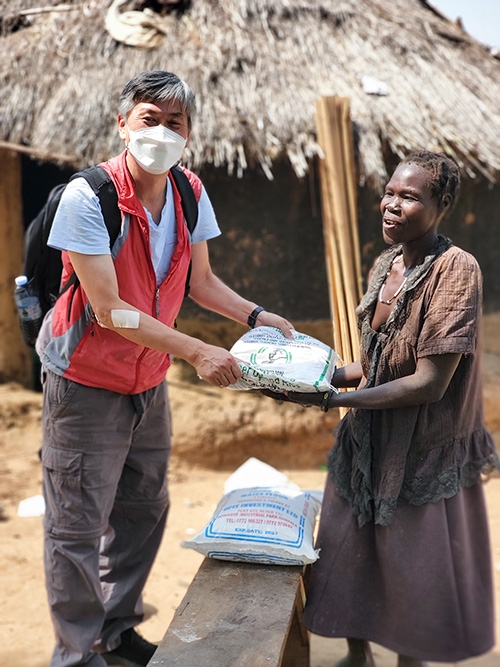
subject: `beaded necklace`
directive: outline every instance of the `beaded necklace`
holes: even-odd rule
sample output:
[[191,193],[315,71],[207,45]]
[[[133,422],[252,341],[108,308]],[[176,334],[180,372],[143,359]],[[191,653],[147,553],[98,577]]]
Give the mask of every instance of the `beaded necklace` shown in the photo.
[[390,299],[384,300],[383,295],[384,288],[386,284],[386,281],[391,272],[393,264],[401,260],[402,260],[402,255],[400,255],[394,259],[391,266],[387,272],[384,280],[381,286],[379,291],[378,298],[379,302],[385,305],[391,305],[403,289],[409,276],[405,276],[402,282],[393,295]]

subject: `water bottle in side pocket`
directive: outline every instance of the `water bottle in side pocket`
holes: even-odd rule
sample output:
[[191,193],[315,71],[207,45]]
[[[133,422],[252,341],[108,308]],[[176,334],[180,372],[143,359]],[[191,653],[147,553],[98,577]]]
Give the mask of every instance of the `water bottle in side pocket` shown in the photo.
[[14,291],[14,297],[17,308],[22,335],[25,343],[30,347],[34,347],[43,319],[43,314],[39,299],[30,286],[26,276],[19,276],[15,278],[16,287]]

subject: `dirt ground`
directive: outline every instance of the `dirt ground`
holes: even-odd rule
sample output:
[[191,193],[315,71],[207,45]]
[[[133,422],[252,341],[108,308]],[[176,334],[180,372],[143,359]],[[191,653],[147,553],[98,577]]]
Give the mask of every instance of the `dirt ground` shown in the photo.
[[[244,461],[254,456],[278,468],[304,489],[322,489],[325,481],[324,461],[332,440],[331,431],[339,419],[336,413],[322,414],[318,411],[285,404],[280,405],[264,397],[226,390],[216,390],[198,381],[184,364],[175,362],[169,376],[174,430],[174,454],[170,471],[171,510],[164,540],[145,590],[148,617],[140,628],[145,637],[153,641],[160,641],[203,557],[192,550],[181,548],[180,543],[201,529],[211,515],[222,494],[225,479]],[[21,518],[17,515],[19,502],[41,492],[41,472],[37,454],[40,443],[41,396],[16,384],[6,384],[0,387],[0,665],[12,667],[48,667],[53,643],[53,635],[46,602],[42,564],[42,521],[40,517]],[[484,360],[485,381],[484,388],[486,422],[500,449],[500,316],[487,318]],[[464,667],[498,667],[500,663],[500,478],[493,478],[485,486],[492,541],[492,557],[496,586],[497,646],[489,654],[460,663]],[[311,667],[329,667],[345,653],[344,640],[331,640],[312,636]],[[377,667],[396,666],[395,655],[375,644],[374,651]]]

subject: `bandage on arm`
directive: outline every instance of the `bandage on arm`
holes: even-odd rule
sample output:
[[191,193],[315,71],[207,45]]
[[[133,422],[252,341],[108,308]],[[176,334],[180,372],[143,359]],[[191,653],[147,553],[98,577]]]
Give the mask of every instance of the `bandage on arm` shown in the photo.
[[110,313],[112,322],[114,327],[119,328],[124,328],[135,329],[139,328],[140,314],[138,311],[129,310],[125,309],[112,309]]

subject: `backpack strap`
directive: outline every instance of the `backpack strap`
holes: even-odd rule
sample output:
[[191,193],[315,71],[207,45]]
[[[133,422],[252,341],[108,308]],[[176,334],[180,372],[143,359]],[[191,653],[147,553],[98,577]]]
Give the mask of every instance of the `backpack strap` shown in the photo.
[[[188,229],[192,235],[198,220],[198,203],[194,191],[188,178],[182,169],[177,165],[171,169],[171,173],[176,186],[181,196],[181,202]],[[192,266],[191,261],[188,268],[185,286],[184,299],[189,295],[190,287],[190,281]]]
[[[103,167],[97,166],[92,166],[72,175],[71,180],[80,177],[85,178],[92,189],[99,199],[105,224],[110,238],[110,247],[112,247],[117,238],[120,231],[122,218],[121,211],[118,206],[118,196],[115,185],[107,171]],[[80,282],[75,272],[74,272],[60,291],[59,296],[66,292],[73,284],[77,288]],[[68,311],[71,312],[71,303]]]
[[70,180],[78,176],[84,177],[87,181],[99,199],[105,224],[110,238],[111,249],[120,232],[122,219],[121,211],[118,206],[118,194],[113,181],[107,171],[103,167],[95,166],[83,170],[74,175]]
[[122,219],[121,211],[118,206],[118,195],[115,185],[108,172],[102,166],[93,166],[76,173],[72,176],[70,180],[79,177],[85,178],[99,199],[105,224],[110,238],[110,247],[112,247],[120,232]]
[[194,191],[188,178],[182,169],[177,165],[171,169],[171,173],[176,186],[181,196],[181,202],[183,211],[189,232],[192,234],[196,226],[198,219],[198,203]]

